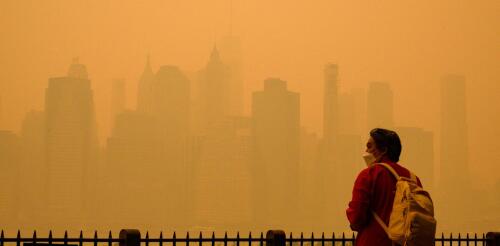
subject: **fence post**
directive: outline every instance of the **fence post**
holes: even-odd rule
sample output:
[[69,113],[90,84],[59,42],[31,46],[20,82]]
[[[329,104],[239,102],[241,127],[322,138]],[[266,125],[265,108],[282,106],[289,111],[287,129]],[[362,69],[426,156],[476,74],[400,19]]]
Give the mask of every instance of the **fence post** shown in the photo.
[[487,242],[487,246],[500,246],[500,232],[489,232],[486,234]]
[[122,229],[119,234],[119,237],[120,241],[119,246],[140,246],[140,240],[141,238],[140,231],[136,229]]
[[266,246],[286,246],[286,235],[284,231],[280,230],[268,230],[266,234]]

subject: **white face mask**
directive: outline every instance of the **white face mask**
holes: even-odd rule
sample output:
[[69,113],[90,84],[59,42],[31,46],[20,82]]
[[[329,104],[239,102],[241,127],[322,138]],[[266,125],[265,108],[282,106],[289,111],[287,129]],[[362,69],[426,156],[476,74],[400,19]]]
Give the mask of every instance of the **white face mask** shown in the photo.
[[376,159],[374,155],[370,153],[366,152],[363,154],[363,158],[365,162],[368,167],[372,166],[376,161]]

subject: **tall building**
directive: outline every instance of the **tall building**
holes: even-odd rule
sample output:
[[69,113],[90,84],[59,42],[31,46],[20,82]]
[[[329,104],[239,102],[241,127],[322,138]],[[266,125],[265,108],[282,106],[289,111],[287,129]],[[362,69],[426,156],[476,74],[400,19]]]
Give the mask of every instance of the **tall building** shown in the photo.
[[366,108],[367,104],[366,99],[366,92],[362,89],[358,88],[339,94],[338,99],[338,132],[342,134],[348,134],[360,136],[367,137],[368,133],[365,128],[366,126]]
[[20,211],[19,215],[20,222],[34,227],[29,229],[48,227],[49,225],[44,223],[49,216],[45,217],[47,209],[46,207],[47,201],[47,183],[46,185],[47,170],[45,160],[45,113],[38,111],[29,111],[26,115],[22,123],[22,127],[20,137],[21,150],[23,154],[20,163],[20,171],[23,175],[23,178],[31,181],[19,187],[22,195],[19,200],[20,204],[19,207]]
[[448,75],[442,78],[441,85],[441,140],[440,179],[439,186],[445,193],[448,199],[456,199],[460,197],[463,191],[459,187],[464,189],[470,186],[468,163],[468,132],[466,109],[466,86],[465,77],[458,75]]
[[150,57],[148,56],[144,70],[141,76],[138,84],[137,107],[138,112],[147,113],[151,113],[152,102],[153,98],[153,87],[155,79],[154,73],[151,67]]
[[294,229],[298,222],[294,217],[297,208],[298,186],[298,172],[300,157],[300,99],[299,94],[288,90],[286,82],[278,79],[267,79],[264,83],[264,90],[253,93],[252,102],[252,125],[253,149],[252,153],[254,161],[253,166],[254,207],[255,209],[256,223],[264,228],[284,226]]
[[48,205],[54,227],[60,226],[69,227],[81,227],[84,220],[85,215],[92,201],[94,181],[96,171],[98,146],[95,119],[93,95],[85,66],[74,61],[65,77],[50,78],[45,97],[45,108],[46,116],[45,128],[47,173]]
[[5,228],[21,226],[18,223],[18,214],[19,198],[23,195],[19,193],[20,183],[21,177],[19,171],[19,165],[21,154],[20,149],[19,138],[13,132],[2,130],[0,133],[0,167],[2,171],[0,173],[0,219]]
[[318,222],[321,221],[323,216],[318,209],[319,202],[317,198],[322,196],[323,194],[319,193],[317,182],[318,177],[317,175],[319,152],[319,148],[320,140],[316,133],[308,131],[305,127],[301,127],[300,142],[300,157],[299,176],[300,184],[299,189],[298,212],[295,216],[297,218],[301,221],[301,229],[304,231],[319,231]]
[[[175,194],[170,194],[167,185],[167,181],[170,177],[166,170],[166,166],[170,164],[165,161],[163,154],[163,140],[160,134],[161,129],[158,120],[151,115],[130,111],[124,111],[116,117],[111,136],[107,139],[106,152],[106,191],[110,204],[119,204],[121,206],[107,207],[108,212],[104,214],[106,220],[110,221],[110,226],[118,228],[124,224],[138,228],[146,229],[159,228],[161,222],[168,220],[171,225],[178,225],[179,219],[174,216],[184,210],[172,211],[178,198]],[[169,196],[177,198],[165,203]]]
[[228,88],[229,104],[229,110],[228,114],[232,116],[240,116],[243,114],[244,100],[243,61],[243,57],[241,44],[240,39],[234,36],[227,36],[221,40],[220,45],[220,55],[223,62],[227,64],[228,70],[229,90]]
[[231,115],[231,108],[230,71],[227,65],[222,62],[218,49],[214,46],[208,63],[205,68],[201,73],[200,90],[201,103],[203,106],[202,112],[203,116],[201,118],[203,123],[201,124],[206,130],[214,125],[219,121],[224,121],[224,118]]
[[435,179],[434,170],[434,135],[432,132],[416,127],[397,127],[396,131],[400,137],[402,145],[402,152],[400,156],[400,163],[406,167],[407,167],[418,176],[425,188],[430,191],[434,191],[434,177]]
[[338,101],[338,64],[327,64],[324,69],[324,87],[323,110],[323,139],[328,145],[333,144],[338,133],[339,114]]
[[210,227],[216,230],[238,230],[238,228],[248,228],[253,226],[252,220],[250,181],[250,119],[245,117],[226,117],[224,121],[219,121],[209,129],[204,136],[200,136],[199,149],[193,167],[193,173],[196,180],[194,187],[194,222],[197,226]]
[[170,163],[169,168],[180,168],[185,160],[185,154],[189,130],[190,102],[190,83],[186,76],[176,66],[162,66],[156,74],[153,86],[152,102],[151,107],[151,114],[159,122],[160,128],[160,134],[164,142],[164,147],[165,161]]
[[341,162],[341,148],[339,127],[340,117],[338,82],[338,76],[339,72],[337,64],[327,64],[324,69],[324,87],[323,110],[323,135],[320,145],[320,155],[318,164],[316,170],[316,178],[318,193],[319,191],[318,202],[317,213],[324,215],[319,218],[317,225],[316,230],[324,230],[328,228],[332,228],[332,222],[336,225],[338,224],[335,218],[339,218],[337,212],[341,205],[338,198],[340,189],[341,179],[344,175],[345,164]]
[[368,118],[367,121],[368,130],[375,128],[380,128],[391,129],[394,127],[393,112],[393,93],[388,83],[378,82],[372,82],[369,86],[367,98],[367,114]]

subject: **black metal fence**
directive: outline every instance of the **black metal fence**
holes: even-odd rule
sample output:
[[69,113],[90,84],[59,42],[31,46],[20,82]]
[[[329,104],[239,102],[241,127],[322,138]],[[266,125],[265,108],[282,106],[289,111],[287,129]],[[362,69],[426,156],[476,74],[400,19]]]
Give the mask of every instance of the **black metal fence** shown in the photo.
[[[250,232],[247,237],[241,237],[239,232],[233,237],[228,237],[226,232],[223,237],[218,237],[212,232],[211,236],[204,236],[200,231],[199,235],[193,237],[188,233],[183,237],[178,237],[174,231],[172,237],[165,237],[161,232],[158,237],[151,237],[148,232],[142,238],[139,230],[131,229],[125,229],[120,231],[119,237],[114,237],[110,231],[107,237],[98,237],[98,233],[95,231],[93,237],[84,237],[82,232],[76,237],[69,237],[66,231],[63,237],[54,237],[50,231],[48,237],[37,237],[36,230],[31,237],[22,237],[18,230],[16,237],[7,237],[2,230],[0,237],[0,246],[8,246],[12,245],[21,246],[82,246],[92,244],[95,246],[150,246],[151,243],[157,246],[256,246],[349,246],[354,245],[356,234],[346,236],[345,233],[338,235],[333,234],[326,237],[324,233],[320,236],[316,238],[313,233],[308,237],[304,237],[303,232],[298,236],[294,236],[291,232],[287,238],[285,231],[277,230],[273,230],[267,231],[265,238],[263,232],[257,236],[253,236]],[[470,245],[493,246],[500,246],[500,232],[488,232],[490,233],[479,235],[475,234],[455,235],[451,234],[447,238],[443,233],[435,239],[435,245]]]

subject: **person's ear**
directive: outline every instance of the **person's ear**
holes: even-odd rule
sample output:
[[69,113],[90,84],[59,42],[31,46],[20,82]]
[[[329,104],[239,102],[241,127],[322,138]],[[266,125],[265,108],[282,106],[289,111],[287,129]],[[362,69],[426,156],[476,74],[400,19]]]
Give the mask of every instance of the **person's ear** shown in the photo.
[[388,150],[386,147],[381,153],[381,156],[385,156],[387,154]]

